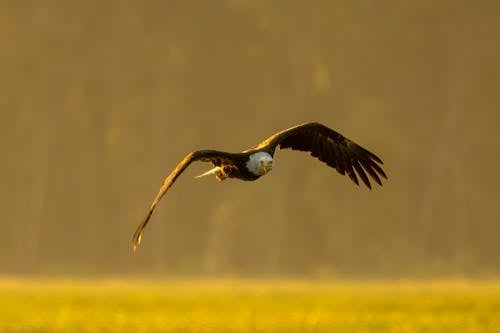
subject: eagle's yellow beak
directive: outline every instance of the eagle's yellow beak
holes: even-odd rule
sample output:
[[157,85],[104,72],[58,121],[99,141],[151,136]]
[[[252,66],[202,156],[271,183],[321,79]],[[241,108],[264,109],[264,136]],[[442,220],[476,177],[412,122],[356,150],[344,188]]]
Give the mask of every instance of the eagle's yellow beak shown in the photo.
[[263,165],[264,174],[267,174],[272,168],[272,161],[265,161],[264,160]]

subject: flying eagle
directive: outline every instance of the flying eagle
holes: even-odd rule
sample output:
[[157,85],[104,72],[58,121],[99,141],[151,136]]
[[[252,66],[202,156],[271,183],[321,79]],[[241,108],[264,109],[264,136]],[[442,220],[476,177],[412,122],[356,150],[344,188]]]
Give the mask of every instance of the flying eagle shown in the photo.
[[295,126],[274,134],[252,148],[238,153],[234,153],[212,150],[197,150],[188,154],[165,179],[158,193],[151,204],[147,216],[138,227],[133,237],[133,250],[135,251],[141,240],[144,229],[148,223],[157,204],[183,171],[194,161],[211,162],[212,169],[196,177],[197,178],[214,174],[217,180],[221,181],[227,178],[236,178],[241,180],[252,181],[266,174],[273,169],[273,157],[277,147],[310,152],[312,156],[317,158],[343,175],[347,174],[355,184],[359,186],[358,176],[370,190],[371,186],[368,175],[381,186],[380,176],[387,179],[386,175],[379,164],[384,164],[379,157],[333,130],[319,123],[314,122]]

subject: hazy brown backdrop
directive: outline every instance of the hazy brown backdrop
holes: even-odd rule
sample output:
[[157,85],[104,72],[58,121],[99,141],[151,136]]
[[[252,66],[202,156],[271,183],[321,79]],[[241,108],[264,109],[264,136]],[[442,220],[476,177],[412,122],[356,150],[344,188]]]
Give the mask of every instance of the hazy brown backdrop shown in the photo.
[[[500,274],[500,162],[500,109],[500,4],[495,1],[328,1],[33,1],[1,0],[0,5],[0,146],[2,151],[0,200],[2,239],[0,243],[0,274],[89,275],[97,274],[150,275],[330,276],[335,277],[435,276],[494,276]],[[158,208],[138,254],[131,251],[131,237],[163,179],[186,153],[198,147],[237,151],[248,147],[276,131],[306,121],[321,121],[382,156],[390,180],[372,192],[352,185],[349,180],[301,152],[279,151],[274,172],[254,183],[227,181],[218,185],[214,179],[193,180],[193,176],[206,170],[209,165],[195,165],[181,177]]]

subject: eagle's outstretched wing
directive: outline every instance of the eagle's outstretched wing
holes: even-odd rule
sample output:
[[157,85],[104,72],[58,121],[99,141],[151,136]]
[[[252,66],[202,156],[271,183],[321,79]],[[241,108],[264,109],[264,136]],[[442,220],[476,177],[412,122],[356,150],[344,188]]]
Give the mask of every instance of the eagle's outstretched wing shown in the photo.
[[373,153],[362,147],[331,129],[319,123],[305,123],[307,124],[298,125],[277,133],[271,136],[252,149],[264,149],[273,152],[278,146],[282,149],[289,148],[294,150],[310,152],[312,156],[317,158],[336,170],[343,175],[347,174],[353,182],[359,185],[357,176],[359,176],[365,185],[371,189],[371,185],[367,174],[380,185],[382,185],[379,175],[387,179],[386,175],[379,164],[383,164],[382,160]]
[[220,164],[221,159],[226,161],[231,158],[229,153],[222,152],[214,150],[198,150],[188,154],[164,180],[162,185],[158,193],[151,204],[147,215],[143,221],[138,227],[133,236],[133,247],[134,253],[141,240],[144,229],[147,225],[156,206],[161,199],[170,187],[171,187],[178,177],[191,163],[196,161],[211,162],[215,165]]

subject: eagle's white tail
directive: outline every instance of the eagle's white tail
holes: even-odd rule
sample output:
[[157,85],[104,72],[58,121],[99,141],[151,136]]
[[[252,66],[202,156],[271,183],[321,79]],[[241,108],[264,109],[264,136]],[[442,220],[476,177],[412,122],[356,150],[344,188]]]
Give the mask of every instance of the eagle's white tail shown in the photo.
[[215,167],[200,175],[196,176],[195,177],[195,178],[199,178],[210,175],[214,174],[218,173],[216,172],[221,168],[218,166],[216,167]]

